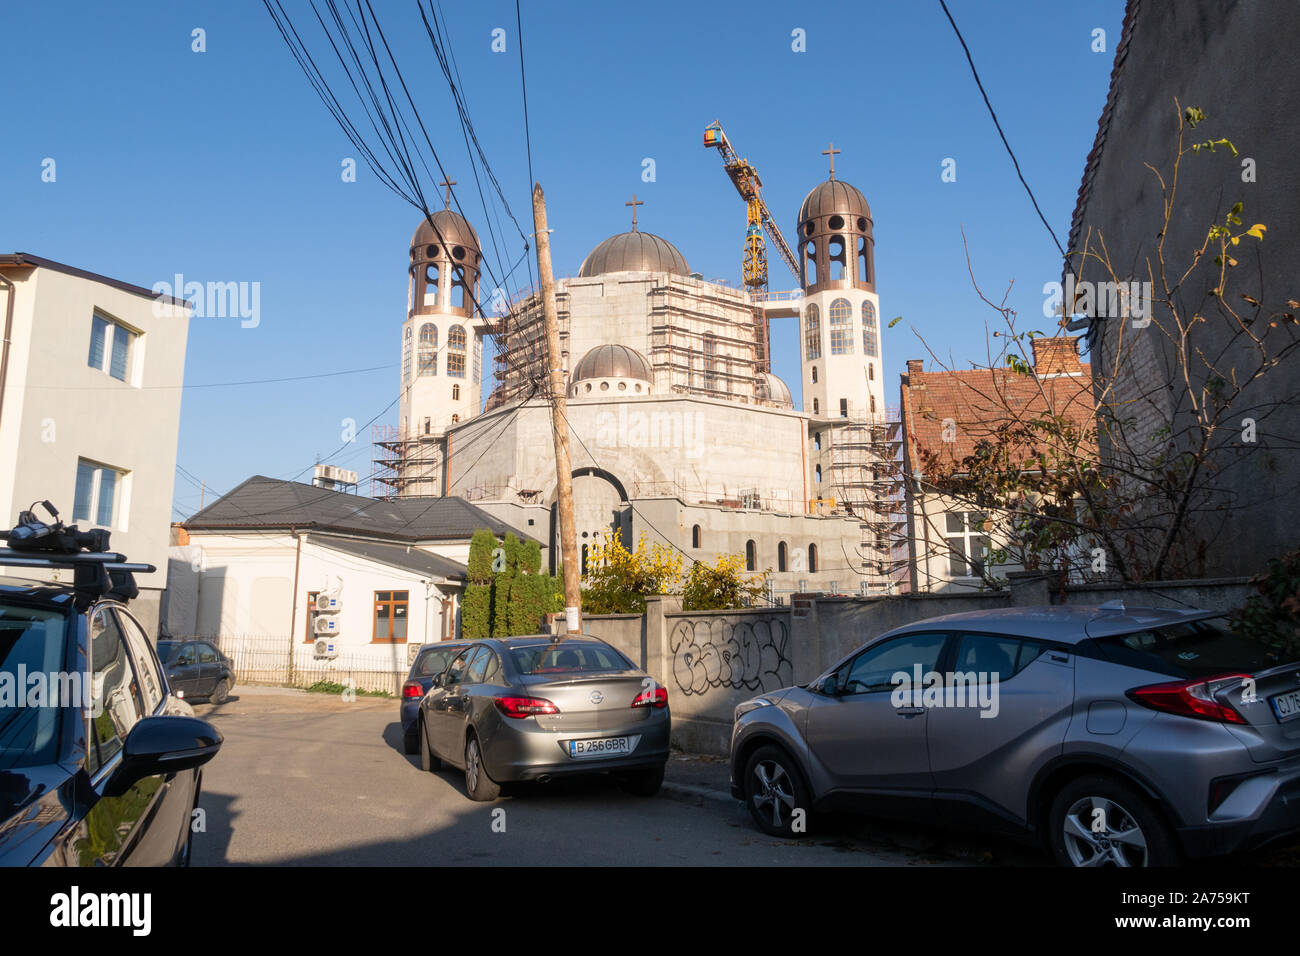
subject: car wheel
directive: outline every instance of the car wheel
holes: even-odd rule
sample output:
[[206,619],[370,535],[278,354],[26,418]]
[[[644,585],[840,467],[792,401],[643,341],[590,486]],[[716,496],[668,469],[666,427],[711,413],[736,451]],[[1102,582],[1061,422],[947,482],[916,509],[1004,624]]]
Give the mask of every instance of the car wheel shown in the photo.
[[794,761],[784,750],[773,746],[759,747],[746,764],[745,781],[746,803],[755,822],[768,835],[788,837],[806,834],[809,801],[808,790],[801,773]]
[[423,718],[418,717],[418,733],[417,744],[420,755],[421,770],[427,772],[435,772],[441,769],[442,761],[432,752],[425,728]]
[[228,699],[231,686],[229,679],[223,677],[217,684],[210,698],[211,702],[218,704],[224,704]]
[[641,797],[654,797],[661,788],[664,777],[664,766],[635,772],[626,775],[620,782],[622,789],[633,795]]
[[471,732],[466,744],[465,757],[465,777],[467,793],[472,800],[486,802],[497,799],[500,794],[500,786],[490,778],[483,764],[481,748],[476,736]]
[[1058,865],[1077,867],[1108,866],[1131,867],[1176,865],[1180,857],[1173,833],[1151,801],[1130,784],[1110,776],[1092,775],[1072,781],[1058,793],[1052,804],[1049,817],[1049,840],[1052,853]]

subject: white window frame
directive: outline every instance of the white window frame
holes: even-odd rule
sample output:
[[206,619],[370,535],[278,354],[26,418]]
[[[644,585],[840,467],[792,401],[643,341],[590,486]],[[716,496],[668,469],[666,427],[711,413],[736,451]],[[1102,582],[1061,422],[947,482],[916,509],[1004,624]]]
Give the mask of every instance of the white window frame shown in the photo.
[[[86,458],[77,458],[77,474],[84,464],[92,469],[89,513],[85,514],[77,511],[76,500],[76,478],[74,477],[73,522],[85,522],[91,527],[105,527],[111,530],[126,531],[128,523],[130,472]],[[112,513],[108,525],[101,524],[98,520],[101,484],[104,472],[112,472],[116,477],[114,484],[114,499],[112,505]]]
[[[942,533],[946,548],[945,557],[948,563],[948,577],[953,580],[981,580],[981,575],[973,572],[971,543],[983,541],[984,547],[982,564],[986,572],[989,566],[989,557],[992,547],[992,542],[988,531],[974,528],[972,518],[983,514],[979,512],[961,511],[957,512],[945,512]],[[960,515],[962,519],[962,531],[948,531],[947,518],[951,515]],[[967,573],[955,575],[952,571],[952,564],[958,557],[962,559]],[[983,515],[982,524],[987,525],[989,519],[988,515]],[[960,549],[953,546],[956,541],[961,543]]]
[[[95,319],[103,321],[107,326],[102,357],[99,366],[90,363],[89,343],[87,343],[87,366],[125,384],[138,387],[139,383],[138,369],[144,341],[144,332],[118,320],[102,310],[95,308],[92,312],[92,336]],[[120,332],[130,336],[127,350],[125,378],[119,379],[111,373],[113,343]]]

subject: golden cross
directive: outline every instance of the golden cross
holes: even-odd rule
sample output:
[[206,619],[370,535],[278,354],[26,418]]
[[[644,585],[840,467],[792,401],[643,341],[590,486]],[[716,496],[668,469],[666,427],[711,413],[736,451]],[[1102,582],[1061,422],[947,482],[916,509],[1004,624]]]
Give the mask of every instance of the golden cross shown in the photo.
[[829,149],[822,151],[822,155],[828,155],[830,158],[830,173],[829,178],[834,181],[835,177],[834,164],[834,156],[842,151],[841,150],[835,149],[832,142],[828,143]]
[[625,202],[625,206],[631,206],[633,214],[632,225],[632,231],[637,232],[637,206],[644,204],[644,201],[638,201],[634,193],[632,202]]
[[446,187],[445,196],[445,208],[449,208],[451,195],[451,186],[456,185],[457,181],[445,179],[439,185]]

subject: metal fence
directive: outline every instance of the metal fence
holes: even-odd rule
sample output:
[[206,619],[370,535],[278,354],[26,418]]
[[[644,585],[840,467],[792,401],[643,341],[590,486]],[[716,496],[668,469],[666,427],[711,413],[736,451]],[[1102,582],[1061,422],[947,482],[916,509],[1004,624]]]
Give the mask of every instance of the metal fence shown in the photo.
[[385,692],[398,696],[410,668],[408,648],[417,646],[404,644],[376,645],[344,651],[334,658],[316,658],[313,645],[299,640],[291,642],[287,635],[185,635],[176,639],[209,641],[232,660],[237,681],[305,687],[324,681],[350,686],[359,691]]

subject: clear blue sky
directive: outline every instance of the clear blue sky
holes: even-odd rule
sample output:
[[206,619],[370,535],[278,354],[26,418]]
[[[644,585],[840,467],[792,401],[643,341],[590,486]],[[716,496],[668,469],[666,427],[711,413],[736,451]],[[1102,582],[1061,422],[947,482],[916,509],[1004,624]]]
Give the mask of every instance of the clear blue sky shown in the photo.
[[[182,272],[187,280],[261,283],[261,323],[244,329],[237,319],[196,318],[191,324],[185,379],[188,386],[383,366],[380,370],[316,380],[224,388],[185,388],[178,462],[221,493],[254,473],[290,478],[340,447],[341,420],[369,421],[397,396],[408,242],[420,216],[360,166],[357,183],[343,183],[339,164],[354,151],[305,80],[260,2],[144,2],[116,5],[47,0],[6,10],[1,68],[8,106],[0,139],[0,251],[28,251],[147,287]],[[547,190],[556,273],[573,273],[592,246],[629,226],[627,199],[639,195],[641,227],[674,241],[697,272],[738,282],[745,213],[714,152],[701,147],[702,130],[716,117],[764,178],[766,199],[788,235],[804,193],[826,177],[825,144],[835,140],[837,176],[861,188],[873,208],[882,317],[904,317],[883,339],[887,382],[896,383],[907,359],[925,356],[917,331],[960,368],[987,357],[986,325],[998,318],[977,300],[968,275],[960,230],[965,229],[977,278],[997,297],[1014,280],[1010,301],[1031,328],[1044,328],[1042,284],[1060,278],[1059,256],[1021,188],[938,1],[792,4],[523,2],[523,22],[535,175]],[[1105,94],[1123,12],[1123,1],[951,0],[953,11],[1027,178],[1062,244]],[[479,136],[520,222],[530,223],[514,3],[445,4],[454,53]],[[378,10],[463,205],[486,243],[487,232],[451,101],[412,0],[376,0]],[[798,354],[793,321],[774,326],[774,370],[798,389]],[[370,474],[369,430],[331,462]],[[304,0],[283,0],[316,52],[322,41]],[[199,491],[178,476],[175,516],[195,511]],[[772,288],[795,284],[773,255]],[[205,29],[207,52],[191,52],[191,30]],[[794,28],[806,30],[807,53],[790,50]],[[506,29],[507,53],[490,51],[496,27]],[[41,182],[41,163],[56,160],[57,182]],[[940,181],[945,158],[956,160],[957,182]],[[640,178],[645,157],[656,160],[657,181]],[[1091,51],[1097,28],[1106,30],[1106,53]],[[515,234],[508,260],[523,251]],[[396,423],[396,406],[379,421]]]

